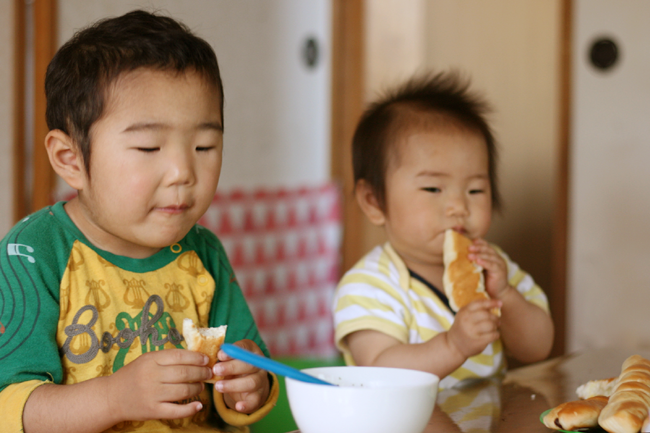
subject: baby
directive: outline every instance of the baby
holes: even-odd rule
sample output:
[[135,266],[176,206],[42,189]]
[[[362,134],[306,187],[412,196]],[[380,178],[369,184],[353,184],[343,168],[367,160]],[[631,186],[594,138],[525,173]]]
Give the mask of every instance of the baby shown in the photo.
[[[336,341],[348,364],[410,368],[434,373],[441,378],[441,388],[451,387],[465,380],[493,376],[505,372],[504,349],[517,360],[527,362],[542,360],[550,354],[553,338],[553,326],[545,293],[503,251],[483,239],[490,226],[492,213],[500,204],[495,166],[497,158],[495,140],[485,119],[486,103],[467,90],[468,86],[454,74],[443,73],[410,81],[370,106],[359,122],[353,140],[353,164],[356,200],[372,224],[383,227],[388,241],[372,250],[343,276],[337,289],[334,302]],[[444,232],[451,228],[471,238],[470,259],[484,268],[486,290],[491,299],[472,302],[454,314],[442,289]],[[499,318],[490,311],[498,308],[502,311]]]
[[[267,373],[219,352],[220,361],[210,370],[206,355],[188,350],[180,330],[185,317],[202,327],[227,325],[227,341],[259,354],[268,355],[221,244],[211,232],[196,224],[212,202],[219,179],[223,145],[223,89],[216,56],[209,45],[173,19],[139,10],[82,29],[55,54],[46,75],[47,119],[50,130],[44,142],[54,171],[79,193],[74,199],[44,208],[19,222],[0,244],[0,321],[6,326],[0,337],[0,409],[3,432],[34,432],[169,431],[180,428],[187,432],[248,431],[244,426],[261,418],[274,406],[279,391],[276,379]],[[203,383],[215,376],[226,377],[213,385]]]

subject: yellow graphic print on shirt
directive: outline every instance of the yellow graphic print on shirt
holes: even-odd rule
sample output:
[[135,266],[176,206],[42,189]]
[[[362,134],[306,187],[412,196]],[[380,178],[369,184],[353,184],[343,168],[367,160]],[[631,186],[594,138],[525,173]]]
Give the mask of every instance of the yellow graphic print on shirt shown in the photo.
[[[186,348],[180,332],[183,319],[190,318],[201,327],[208,327],[208,315],[215,288],[215,282],[194,251],[182,252],[176,244],[177,258],[166,266],[151,272],[138,273],[125,270],[101,258],[94,250],[76,240],[61,282],[60,291],[60,317],[57,330],[57,344],[61,348],[64,373],[63,384],[76,383],[99,376],[110,375],[144,353],[172,348]],[[210,407],[211,400],[206,387],[200,397],[204,408]],[[175,420],[174,425],[182,425],[184,420]]]

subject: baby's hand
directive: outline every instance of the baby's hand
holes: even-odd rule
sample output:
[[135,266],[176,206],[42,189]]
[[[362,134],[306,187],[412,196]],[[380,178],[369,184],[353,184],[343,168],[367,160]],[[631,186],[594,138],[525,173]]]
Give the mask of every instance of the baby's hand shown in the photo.
[[155,419],[176,419],[192,416],[202,409],[201,401],[193,401],[183,404],[177,403],[195,398],[204,388],[203,381],[212,377],[212,371],[207,367],[208,357],[200,353],[179,349],[170,349],[145,353],[106,378],[108,409],[116,416],[116,422]]
[[[213,367],[214,376],[225,376],[225,379],[215,383],[215,390],[224,394],[224,400],[227,406],[243,413],[252,413],[265,403],[269,394],[269,382],[267,372],[242,361],[229,357],[224,351],[219,351],[218,356],[220,362]],[[251,340],[242,340],[233,344],[260,355],[265,356],[256,343]]]
[[468,258],[484,268],[486,276],[485,279],[485,288],[490,297],[496,299],[501,299],[502,295],[506,292],[509,287],[507,272],[507,266],[505,261],[484,239],[475,239],[469,249],[469,253]]
[[454,322],[448,332],[448,340],[462,355],[465,358],[481,353],[486,346],[499,338],[499,318],[491,312],[492,309],[501,307],[501,300],[485,300],[475,301],[460,309],[457,314]]

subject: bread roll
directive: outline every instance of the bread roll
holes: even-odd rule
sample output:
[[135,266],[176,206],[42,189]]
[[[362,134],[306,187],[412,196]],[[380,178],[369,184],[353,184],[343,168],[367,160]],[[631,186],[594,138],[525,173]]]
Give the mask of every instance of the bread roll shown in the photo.
[[607,405],[600,414],[598,422],[602,428],[611,433],[636,433],[640,431],[649,413],[650,403],[650,362],[638,355],[633,355],[623,363],[621,375]]
[[597,396],[604,396],[608,397],[611,396],[618,381],[618,377],[613,377],[613,378],[594,380],[589,381],[584,384],[580,385],[576,390],[576,395],[581,399],[586,399]]
[[[490,299],[485,289],[483,268],[468,258],[469,248],[472,242],[469,238],[449,228],[445,233],[443,249],[443,260],[444,264],[443,283],[445,293],[449,300],[451,308],[456,312],[466,305],[474,301],[484,299]],[[498,310],[493,311],[498,315]]]
[[544,424],[550,429],[571,431],[576,429],[597,427],[599,415],[608,402],[608,398],[603,396],[597,396],[584,400],[580,400],[563,403],[552,409],[543,419]]
[[[208,367],[212,368],[218,361],[217,356],[219,350],[224,341],[227,329],[227,325],[209,328],[197,328],[192,319],[186,317],[183,322],[183,335],[186,341],[188,349],[193,351],[200,352],[208,356],[209,360]],[[212,384],[224,377],[214,376],[209,380],[204,381]]]

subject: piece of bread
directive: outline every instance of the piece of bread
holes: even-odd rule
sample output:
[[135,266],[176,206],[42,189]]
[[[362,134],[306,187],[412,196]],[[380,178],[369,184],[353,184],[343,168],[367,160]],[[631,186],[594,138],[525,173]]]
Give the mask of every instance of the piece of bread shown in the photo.
[[618,382],[618,377],[614,377],[606,379],[591,380],[579,386],[576,390],[577,396],[581,399],[586,399],[597,396],[604,396],[609,397],[613,392],[615,387]]
[[[443,283],[445,293],[449,300],[451,308],[456,312],[466,305],[474,301],[489,298],[485,288],[483,268],[468,258],[469,248],[472,242],[469,238],[449,228],[445,233],[443,249],[443,260],[444,264]],[[499,311],[495,309],[494,313],[499,315]]]
[[[183,336],[187,344],[187,348],[193,351],[200,352],[208,356],[209,360],[208,367],[212,368],[218,361],[217,355],[224,341],[227,329],[227,325],[209,328],[197,328],[192,319],[186,317],[183,322]],[[209,380],[204,381],[212,384],[224,377],[214,376]]]
[[633,355],[623,363],[621,374],[607,405],[602,411],[598,420],[600,426],[610,433],[636,433],[640,431],[650,412],[650,362],[639,355]]
[[563,403],[552,409],[543,419],[544,424],[550,429],[572,431],[576,429],[597,427],[599,415],[608,402],[608,398],[603,396],[596,396],[584,400],[580,400]]

